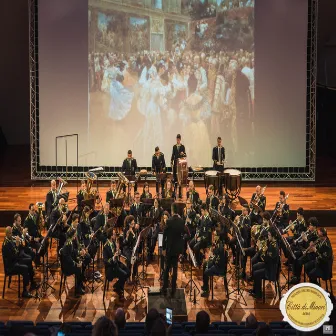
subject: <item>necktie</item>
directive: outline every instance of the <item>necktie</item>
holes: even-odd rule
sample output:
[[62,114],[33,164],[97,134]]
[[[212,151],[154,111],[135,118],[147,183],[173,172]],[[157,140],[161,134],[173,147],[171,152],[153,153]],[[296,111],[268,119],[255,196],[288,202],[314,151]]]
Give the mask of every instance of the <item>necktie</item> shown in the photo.
[[221,158],[220,147],[218,147],[218,160],[220,164],[221,162]]

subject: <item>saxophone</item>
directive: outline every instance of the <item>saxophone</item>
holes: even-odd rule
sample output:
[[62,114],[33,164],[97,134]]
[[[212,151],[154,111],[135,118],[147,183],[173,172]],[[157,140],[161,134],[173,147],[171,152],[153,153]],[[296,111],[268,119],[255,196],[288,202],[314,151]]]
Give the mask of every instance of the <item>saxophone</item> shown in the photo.
[[37,201],[36,206],[38,210],[37,212],[38,214],[38,221],[37,226],[40,234],[42,232],[44,228],[45,222],[43,215],[43,211],[45,206],[43,202],[38,202]]

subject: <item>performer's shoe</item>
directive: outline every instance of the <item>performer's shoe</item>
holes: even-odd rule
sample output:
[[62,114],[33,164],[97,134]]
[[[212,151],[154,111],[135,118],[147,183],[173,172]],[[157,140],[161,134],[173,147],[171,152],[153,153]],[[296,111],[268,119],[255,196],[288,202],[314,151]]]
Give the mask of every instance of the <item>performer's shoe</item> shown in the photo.
[[22,293],[22,298],[31,298],[34,296],[27,291],[28,290],[24,290]]
[[289,284],[294,285],[298,284],[299,282],[300,284],[300,279],[294,276],[293,276],[289,282]]
[[209,290],[205,290],[201,293],[201,297],[208,297],[209,295]]

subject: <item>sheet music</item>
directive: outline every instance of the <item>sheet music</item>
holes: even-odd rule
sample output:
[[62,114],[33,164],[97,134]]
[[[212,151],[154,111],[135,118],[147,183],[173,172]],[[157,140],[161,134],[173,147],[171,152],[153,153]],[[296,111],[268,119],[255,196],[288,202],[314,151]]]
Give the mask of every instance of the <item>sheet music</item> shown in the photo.
[[197,268],[197,264],[194,253],[193,252],[189,245],[189,243],[187,244],[189,255],[192,261],[194,267]]
[[137,239],[137,241],[133,249],[131,259],[131,264],[133,265],[135,261],[136,257],[136,252],[140,243],[140,239],[141,235],[139,235]]

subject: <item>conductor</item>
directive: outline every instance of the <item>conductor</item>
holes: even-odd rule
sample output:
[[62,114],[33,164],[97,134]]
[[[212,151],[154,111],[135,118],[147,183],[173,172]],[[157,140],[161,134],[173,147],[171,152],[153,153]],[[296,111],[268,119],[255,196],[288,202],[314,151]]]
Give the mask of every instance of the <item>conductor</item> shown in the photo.
[[165,296],[167,293],[169,271],[173,267],[172,282],[172,297],[175,293],[176,289],[177,271],[178,261],[179,255],[183,253],[184,243],[183,239],[185,230],[185,224],[183,220],[177,213],[177,204],[173,203],[171,207],[171,211],[172,215],[166,222],[166,226],[163,233],[163,237],[162,254],[166,259],[163,281],[163,286],[161,291]]

